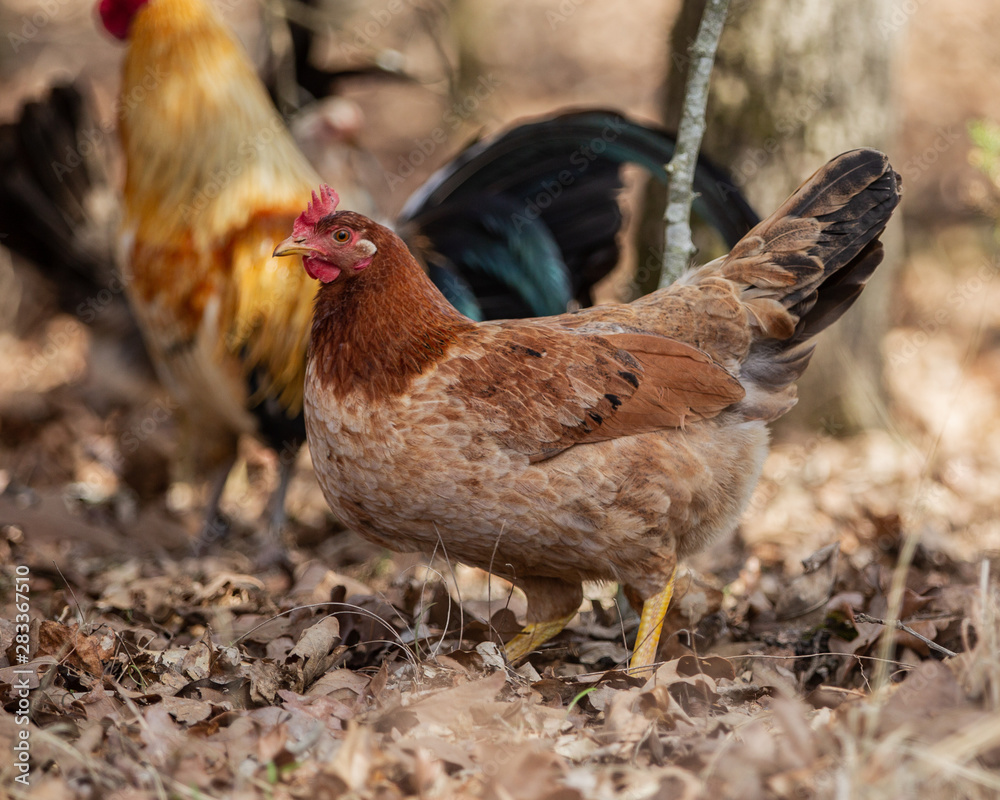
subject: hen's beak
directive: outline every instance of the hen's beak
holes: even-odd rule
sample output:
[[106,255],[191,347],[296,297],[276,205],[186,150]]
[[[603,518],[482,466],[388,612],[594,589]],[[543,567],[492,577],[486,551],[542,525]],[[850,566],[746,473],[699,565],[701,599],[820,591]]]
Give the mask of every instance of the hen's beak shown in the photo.
[[273,252],[273,256],[277,257],[295,255],[310,255],[316,252],[315,248],[307,245],[305,237],[296,237],[293,235],[284,240],[277,245]]

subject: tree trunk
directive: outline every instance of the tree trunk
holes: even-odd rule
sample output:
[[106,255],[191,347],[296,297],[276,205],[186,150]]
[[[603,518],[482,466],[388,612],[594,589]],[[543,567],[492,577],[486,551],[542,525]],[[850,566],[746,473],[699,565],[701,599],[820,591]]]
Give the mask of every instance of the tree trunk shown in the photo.
[[[771,213],[804,179],[833,156],[864,145],[891,152],[896,118],[893,109],[893,60],[906,21],[893,18],[893,0],[742,0],[733,3],[719,48],[708,108],[708,125],[702,151],[730,170],[734,180],[762,216]],[[884,237],[887,257],[854,307],[820,339],[812,364],[799,384],[799,406],[788,416],[792,424],[823,425],[832,433],[885,425],[885,406],[880,343],[886,331],[888,303],[900,252],[899,224],[895,224]],[[686,50],[700,15],[704,0],[686,0],[672,35],[673,56],[669,67],[664,115],[668,125],[678,120]],[[656,209],[648,210],[648,219],[656,219]]]

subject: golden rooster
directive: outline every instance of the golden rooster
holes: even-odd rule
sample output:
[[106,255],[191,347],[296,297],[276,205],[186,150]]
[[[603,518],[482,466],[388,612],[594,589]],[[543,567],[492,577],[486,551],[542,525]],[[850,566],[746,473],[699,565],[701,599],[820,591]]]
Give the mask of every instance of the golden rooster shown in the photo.
[[[212,472],[217,476],[208,509],[214,513],[242,433],[262,433],[282,454],[282,483],[274,501],[272,525],[279,525],[292,457],[300,445],[304,359],[314,287],[295,260],[274,259],[271,254],[319,179],[284,126],[242,47],[205,0],[103,0],[99,12],[107,30],[129,42],[121,87],[120,136],[126,157],[123,220],[128,296],[159,374],[183,411],[182,448],[188,468],[196,475]],[[366,193],[348,190],[353,202],[371,211]]]

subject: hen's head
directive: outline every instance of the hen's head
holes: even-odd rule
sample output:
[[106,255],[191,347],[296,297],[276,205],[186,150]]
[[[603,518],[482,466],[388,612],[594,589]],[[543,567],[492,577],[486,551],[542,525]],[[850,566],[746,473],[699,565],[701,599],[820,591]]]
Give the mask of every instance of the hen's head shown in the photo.
[[339,196],[324,184],[318,197],[314,191],[310,205],[295,221],[292,235],[275,248],[273,256],[302,255],[304,268],[311,277],[330,284],[342,276],[349,281],[370,266],[378,250],[376,242],[381,236],[381,226],[361,215],[347,211],[336,212]]
[[143,6],[147,4],[148,0],[100,0],[97,6],[98,13],[106,30],[118,39],[126,40],[133,20],[136,14]]

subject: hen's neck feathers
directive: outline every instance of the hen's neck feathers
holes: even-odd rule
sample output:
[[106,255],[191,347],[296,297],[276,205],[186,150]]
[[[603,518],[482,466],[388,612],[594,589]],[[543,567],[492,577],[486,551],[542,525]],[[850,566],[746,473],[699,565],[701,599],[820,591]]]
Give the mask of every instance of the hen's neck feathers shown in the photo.
[[442,358],[463,333],[476,329],[476,323],[456,311],[429,279],[401,240],[385,227],[377,226],[369,236],[378,249],[372,264],[357,276],[323,285],[316,296],[310,355],[317,380],[338,399],[359,391],[369,403],[389,399],[405,392],[413,379]]

